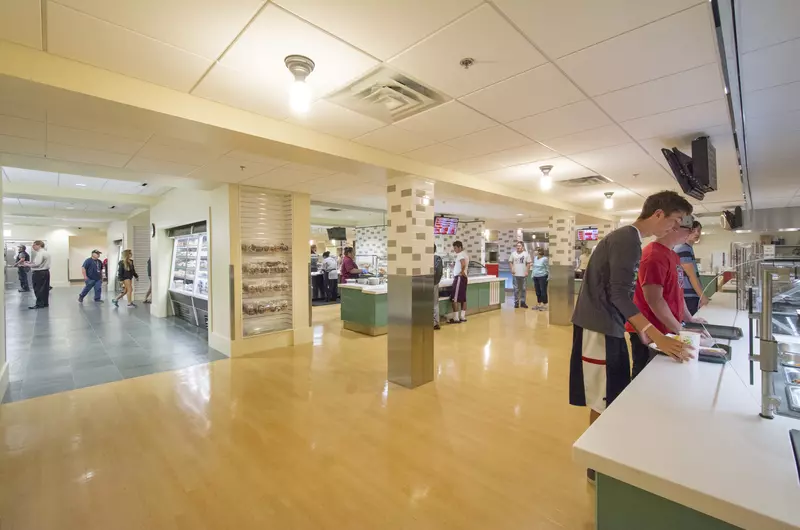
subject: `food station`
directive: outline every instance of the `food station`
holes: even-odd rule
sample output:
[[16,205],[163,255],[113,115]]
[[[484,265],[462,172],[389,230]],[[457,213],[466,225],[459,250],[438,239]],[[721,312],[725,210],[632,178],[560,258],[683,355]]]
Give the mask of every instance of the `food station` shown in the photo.
[[167,234],[173,238],[173,247],[169,288],[169,299],[173,315],[196,326],[208,329],[209,261],[209,249],[207,229],[205,221],[194,224],[170,229]]

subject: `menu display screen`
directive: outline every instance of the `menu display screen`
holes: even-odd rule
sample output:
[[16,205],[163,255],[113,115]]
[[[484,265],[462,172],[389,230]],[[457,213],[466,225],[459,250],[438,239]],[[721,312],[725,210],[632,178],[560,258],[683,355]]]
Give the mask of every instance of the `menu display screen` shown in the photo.
[[457,230],[458,226],[458,218],[453,218],[441,216],[437,216],[434,220],[434,235],[456,235]]
[[577,232],[579,241],[594,241],[598,239],[598,228],[587,228],[585,229],[578,229]]

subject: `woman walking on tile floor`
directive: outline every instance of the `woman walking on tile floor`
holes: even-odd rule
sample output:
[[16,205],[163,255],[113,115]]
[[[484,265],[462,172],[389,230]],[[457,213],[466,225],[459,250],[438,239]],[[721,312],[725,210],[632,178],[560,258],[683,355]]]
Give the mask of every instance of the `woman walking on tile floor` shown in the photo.
[[139,278],[134,266],[132,255],[132,251],[129,249],[125,249],[122,254],[123,259],[119,262],[118,269],[118,277],[123,286],[123,292],[118,295],[113,301],[114,307],[119,307],[118,303],[120,299],[127,295],[128,303],[128,307],[136,307],[133,301],[133,288],[132,284],[133,278]]

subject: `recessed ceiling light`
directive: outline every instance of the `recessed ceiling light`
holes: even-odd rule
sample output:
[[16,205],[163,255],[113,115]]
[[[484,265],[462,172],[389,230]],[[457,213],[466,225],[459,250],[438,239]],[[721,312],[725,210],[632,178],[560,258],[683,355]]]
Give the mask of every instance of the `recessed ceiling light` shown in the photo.
[[79,187],[86,187],[87,185],[83,183],[76,183],[75,185]]
[[519,213],[515,214],[518,216],[522,216],[525,214]]
[[75,208],[72,206],[67,206],[66,209],[71,210]]

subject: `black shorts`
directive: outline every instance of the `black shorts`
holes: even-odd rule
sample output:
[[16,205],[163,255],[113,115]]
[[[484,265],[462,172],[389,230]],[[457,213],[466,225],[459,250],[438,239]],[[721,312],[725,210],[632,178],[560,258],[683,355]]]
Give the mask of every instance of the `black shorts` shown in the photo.
[[627,386],[631,382],[630,361],[628,347],[624,338],[608,336],[573,325],[573,343],[570,364],[570,404],[577,406],[586,406],[601,413]]
[[631,351],[633,362],[632,375],[632,379],[635,378],[658,353],[658,352],[642,342],[638,334],[634,332],[630,334]]

